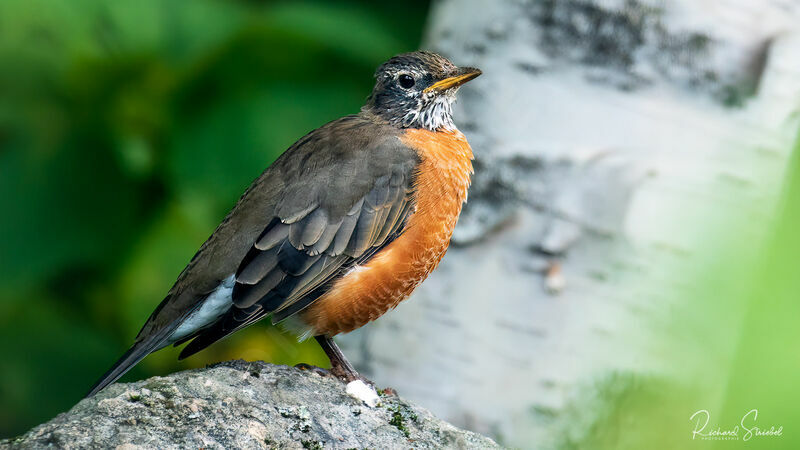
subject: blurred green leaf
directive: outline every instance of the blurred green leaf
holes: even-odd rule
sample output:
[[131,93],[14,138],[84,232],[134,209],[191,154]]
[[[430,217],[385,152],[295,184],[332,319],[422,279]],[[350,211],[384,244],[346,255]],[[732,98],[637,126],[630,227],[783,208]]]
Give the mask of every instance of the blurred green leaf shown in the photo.
[[[0,221],[0,348],[5,362],[0,368],[0,437],[16,434],[71,406],[126,347],[200,245],[229,210],[247,185],[296,139],[328,121],[358,111],[371,89],[375,67],[393,54],[416,49],[429,1],[409,1],[402,6],[378,2],[269,1],[259,2],[217,0],[109,2],[101,0],[7,0],[0,3],[0,206],[5,220]],[[179,364],[172,348],[148,357],[125,378],[132,379],[231,358],[264,358],[274,362],[325,364],[325,358],[313,341],[301,344],[269,324],[259,324]]]
[[93,378],[107,369],[106,362],[117,355],[117,345],[95,329],[78,311],[70,310],[67,305],[59,305],[50,299],[39,296],[38,301],[20,305],[0,304],[0,352],[3,356],[3,364],[0,373],[0,432],[7,436],[20,432],[34,421],[47,419],[67,409],[83,397]]

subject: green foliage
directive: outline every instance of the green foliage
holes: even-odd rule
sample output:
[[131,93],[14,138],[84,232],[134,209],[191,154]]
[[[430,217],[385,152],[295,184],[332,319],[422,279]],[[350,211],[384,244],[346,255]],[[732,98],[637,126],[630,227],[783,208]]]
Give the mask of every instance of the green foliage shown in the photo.
[[[786,427],[781,437],[754,438],[748,443],[757,448],[784,449],[800,449],[800,436],[795,430],[800,421],[800,392],[797,388],[797,381],[800,376],[800,358],[797,353],[797,344],[800,340],[798,321],[800,317],[800,280],[797,261],[800,254],[800,152],[800,135],[798,135],[784,185],[783,194],[767,248],[759,260],[760,268],[751,275],[754,281],[753,288],[742,293],[746,301],[745,318],[735,340],[735,353],[721,403],[721,422],[726,423],[737,423],[744,413],[756,407],[759,411],[757,425],[768,430],[770,425]],[[714,448],[724,448],[725,442],[717,442]],[[754,420],[746,424],[753,428]]]
[[680,448],[687,442],[686,433],[681,433],[687,426],[686,403],[698,397],[697,393],[671,380],[658,377],[624,372],[611,372],[593,381],[589,386],[585,386],[562,413],[568,419],[558,424],[559,428],[554,431],[555,448],[562,450],[595,449],[631,449],[652,448],[665,449]]
[[[614,373],[596,380],[564,410],[555,449],[641,449],[706,448],[800,449],[800,435],[793,431],[800,422],[800,394],[796,386],[800,371],[800,359],[797,355],[800,281],[797,260],[800,248],[800,134],[794,148],[780,200],[772,215],[749,215],[748,201],[741,200],[738,211],[709,218],[706,242],[697,250],[703,263],[670,267],[671,279],[682,280],[681,296],[661,325],[648,321],[647,326],[661,327],[659,337],[653,346],[668,374],[656,376],[627,373]],[[780,435],[756,435],[756,426],[763,432],[780,431]]]
[[[357,111],[372,87],[372,73],[379,63],[394,54],[417,48],[428,1],[404,2],[403,7],[377,2],[325,2],[163,1],[109,2],[98,0],[8,0],[0,3],[0,203],[0,346],[0,436],[13,435],[70,407],[125,348],[189,259],[251,181],[293,141],[327,121]],[[145,360],[128,378],[138,378],[230,358],[261,359],[281,363],[326,363],[314,345],[300,345],[274,328],[260,324],[178,365],[175,351],[165,350]]]

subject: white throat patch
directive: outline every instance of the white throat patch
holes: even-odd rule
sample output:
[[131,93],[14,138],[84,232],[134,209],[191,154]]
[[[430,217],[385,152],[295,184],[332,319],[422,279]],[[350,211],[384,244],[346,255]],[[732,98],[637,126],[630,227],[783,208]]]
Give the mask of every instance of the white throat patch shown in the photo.
[[430,99],[423,100],[424,104],[420,106],[420,108],[409,111],[403,119],[404,126],[418,126],[433,131],[444,129],[450,131],[455,130],[456,128],[452,118],[452,105],[455,100],[455,92],[442,95],[437,95]]

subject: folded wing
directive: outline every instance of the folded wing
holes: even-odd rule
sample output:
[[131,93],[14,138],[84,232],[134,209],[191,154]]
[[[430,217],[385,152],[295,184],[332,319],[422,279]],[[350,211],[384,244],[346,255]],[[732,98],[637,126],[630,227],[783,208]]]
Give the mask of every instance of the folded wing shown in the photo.
[[[363,264],[377,251],[402,233],[407,218],[413,211],[413,185],[414,171],[417,164],[416,155],[395,139],[382,142],[381,147],[352,155],[342,154],[331,170],[312,175],[301,167],[284,171],[290,177],[273,216],[264,221],[268,223],[236,269],[231,309],[216,322],[177,343],[193,339],[181,352],[180,359],[190,356],[218,340],[271,314],[274,324],[302,310],[322,295],[334,281],[354,265]],[[307,157],[303,164],[314,164],[314,157]],[[364,155],[376,156],[365,160]]]

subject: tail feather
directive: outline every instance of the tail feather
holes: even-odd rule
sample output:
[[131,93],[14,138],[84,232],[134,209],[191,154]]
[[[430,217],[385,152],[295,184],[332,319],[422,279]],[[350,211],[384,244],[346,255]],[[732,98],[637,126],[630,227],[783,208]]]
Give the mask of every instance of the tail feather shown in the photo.
[[182,360],[199,352],[214,343],[241,329],[251,325],[262,319],[268,313],[262,310],[243,322],[236,322],[233,318],[232,311],[228,313],[210,327],[202,330],[184,341],[175,343],[176,346],[181,344],[187,340],[192,339],[187,346],[183,348],[179,355],[178,359]]
[[121,377],[149,354],[163,347],[164,338],[159,339],[151,339],[135,343],[91,388],[86,397],[91,397]]

